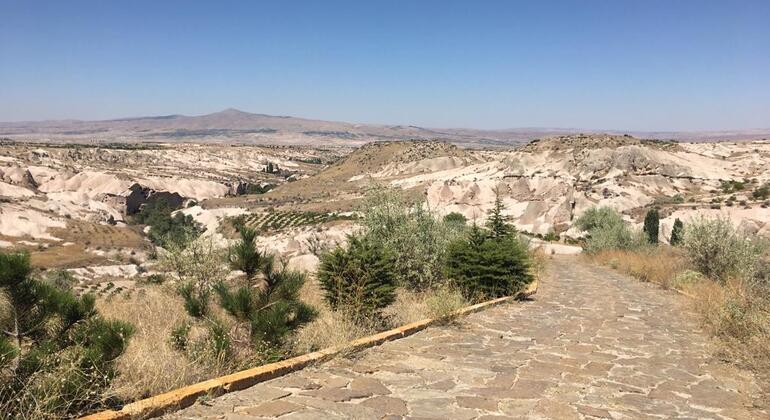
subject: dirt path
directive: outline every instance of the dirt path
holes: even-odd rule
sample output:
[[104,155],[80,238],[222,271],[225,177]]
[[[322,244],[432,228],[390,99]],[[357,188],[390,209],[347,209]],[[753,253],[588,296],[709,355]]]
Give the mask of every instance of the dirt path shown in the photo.
[[339,359],[196,405],[167,417],[172,418],[225,418],[229,419],[275,417],[286,419],[354,418],[434,418],[438,419],[573,418],[769,418],[768,413],[752,407],[752,396],[758,391],[750,375],[714,360],[708,338],[684,307],[684,298],[625,277],[607,269],[586,265],[574,257],[553,258],[549,274],[533,301],[505,305],[470,316],[458,326],[434,327],[412,336],[355,354],[354,359]]

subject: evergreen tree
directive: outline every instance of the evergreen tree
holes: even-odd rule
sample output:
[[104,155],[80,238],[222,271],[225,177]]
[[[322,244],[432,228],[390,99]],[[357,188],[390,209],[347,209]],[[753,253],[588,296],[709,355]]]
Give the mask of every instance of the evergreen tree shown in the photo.
[[684,226],[682,221],[678,218],[676,218],[673,225],[670,239],[669,243],[673,246],[677,246],[681,244],[683,240],[684,230]]
[[246,278],[249,283],[254,280],[255,276],[267,262],[268,257],[260,252],[256,246],[257,231],[247,227],[243,226],[238,230],[242,239],[232,246],[229,251],[229,260],[231,268],[235,270],[240,270],[246,274]]
[[274,347],[282,345],[286,336],[293,330],[314,318],[315,311],[299,299],[299,293],[307,277],[300,272],[289,270],[284,267],[276,270],[273,258],[260,252],[255,245],[256,232],[245,227],[241,232],[241,240],[232,247],[230,261],[232,267],[245,272],[247,279],[246,284],[233,287],[223,282],[218,283],[215,288],[221,306],[241,324],[249,326],[249,335],[253,344],[266,344]]
[[643,230],[647,237],[649,244],[657,245],[659,241],[659,214],[657,208],[651,208],[647,213],[644,220],[644,225]]
[[317,275],[326,300],[332,308],[345,310],[358,319],[370,318],[378,314],[380,310],[392,303],[395,299],[396,276],[392,269],[393,263],[393,257],[380,242],[367,236],[349,236],[347,249],[339,247],[323,255]]
[[467,299],[474,300],[499,297],[512,295],[522,290],[533,280],[529,272],[530,264],[526,248],[514,235],[509,234],[495,237],[492,232],[486,232],[474,224],[467,237],[456,240],[449,247],[449,255],[446,268],[446,274],[459,288]]
[[506,236],[516,232],[513,226],[509,224],[509,220],[508,216],[503,215],[503,210],[505,209],[499,190],[495,189],[495,200],[494,207],[489,211],[486,226],[489,230],[491,236],[497,238]]
[[134,328],[123,322],[105,320],[97,314],[93,295],[75,296],[68,289],[32,278],[28,255],[24,253],[0,254],[0,292],[7,300],[8,314],[0,319],[0,407],[12,418],[34,410],[52,417],[70,417],[98,407],[101,402],[100,394],[106,389],[115,375],[114,361],[125,349]]

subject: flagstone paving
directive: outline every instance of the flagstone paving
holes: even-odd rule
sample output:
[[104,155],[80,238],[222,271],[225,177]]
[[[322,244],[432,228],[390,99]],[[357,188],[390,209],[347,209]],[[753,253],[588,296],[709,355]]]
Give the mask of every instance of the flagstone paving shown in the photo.
[[597,418],[627,419],[646,418],[738,419],[769,418],[768,412],[755,405],[758,389],[751,375],[714,359],[712,344],[686,306],[686,298],[628,278],[604,268],[587,265],[575,257],[557,257],[551,260],[549,274],[532,300],[503,305],[467,317],[457,325],[433,327],[409,337],[293,373],[238,392],[231,393],[166,416],[170,419],[242,419],[265,418],[298,419],[469,419],[500,420],[514,418],[580,419]]

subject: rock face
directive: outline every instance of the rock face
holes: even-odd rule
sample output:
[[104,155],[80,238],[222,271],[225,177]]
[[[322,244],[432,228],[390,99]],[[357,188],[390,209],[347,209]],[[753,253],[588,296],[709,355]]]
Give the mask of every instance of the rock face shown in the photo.
[[[435,154],[423,158],[414,153],[416,160],[409,163],[385,162],[369,173],[370,177],[403,189],[423,188],[429,205],[441,213],[457,212],[482,224],[497,192],[501,195],[508,215],[519,229],[538,234],[568,232],[574,219],[591,206],[609,206],[625,213],[632,222],[639,223],[644,209],[653,204],[667,208],[667,216],[688,219],[703,212],[714,199],[725,200],[720,184],[725,180],[748,181],[745,188],[746,193],[770,181],[770,142],[693,144],[636,139],[628,136],[582,135],[557,137],[533,142],[519,149],[504,151],[464,151],[464,156],[457,156],[441,149],[444,160],[452,158],[452,164],[422,171],[413,168],[427,168],[442,157]],[[748,208],[726,207],[719,214],[735,221],[737,225],[751,213],[752,224],[748,229],[764,232],[770,227],[770,211],[760,211],[761,202],[748,202]],[[662,220],[662,224],[673,224],[674,218]],[[378,161],[378,156],[370,156],[367,161]]]
[[[263,171],[266,162],[272,162],[295,173],[315,172],[328,160],[344,153],[344,149],[328,153],[319,158],[316,150],[293,147],[226,146],[189,144],[179,145],[115,144],[96,147],[82,144],[69,146],[33,145],[0,141],[0,214],[4,214],[0,229],[0,235],[52,240],[55,236],[48,232],[46,227],[57,227],[69,220],[91,223],[121,222],[126,214],[136,213],[143,204],[165,198],[172,206],[179,207],[189,198],[197,201],[247,193],[250,184],[277,185],[287,181],[276,174],[268,174]],[[25,220],[38,220],[36,227]]]
[[165,201],[171,208],[181,208],[186,198],[175,192],[173,193],[165,191],[155,191],[147,187],[144,187],[135,182],[124,194],[125,198],[125,213],[130,215],[138,213],[144,205],[158,202],[159,201]]

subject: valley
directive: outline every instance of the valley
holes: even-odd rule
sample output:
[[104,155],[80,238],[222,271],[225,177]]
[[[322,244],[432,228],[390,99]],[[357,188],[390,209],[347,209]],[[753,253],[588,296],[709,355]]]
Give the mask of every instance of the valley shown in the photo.
[[0,246],[7,250],[24,249],[31,253],[33,265],[41,269],[70,269],[88,287],[118,281],[131,283],[154,274],[154,244],[146,237],[149,228],[133,219],[143,206],[157,200],[167,200],[184,215],[190,215],[205,233],[223,245],[235,236],[234,222],[260,229],[259,243],[297,266],[311,271],[317,262],[310,243],[332,244],[343,242],[346,234],[354,230],[365,193],[378,186],[402,190],[413,201],[422,200],[440,216],[455,212],[482,225],[497,193],[501,196],[506,214],[517,229],[532,236],[570,243],[579,242],[584,234],[571,223],[590,206],[609,206],[621,211],[628,222],[639,227],[647,209],[654,206],[661,210],[661,240],[669,238],[674,219],[686,221],[702,217],[726,217],[744,232],[770,235],[767,187],[770,183],[770,141],[682,143],[609,135],[571,135],[539,139],[517,148],[469,149],[445,142],[422,140],[368,143],[360,147],[273,146],[157,143],[94,145],[3,142],[0,146]]

